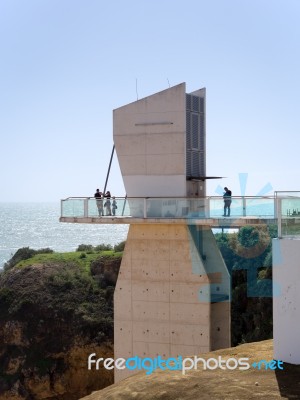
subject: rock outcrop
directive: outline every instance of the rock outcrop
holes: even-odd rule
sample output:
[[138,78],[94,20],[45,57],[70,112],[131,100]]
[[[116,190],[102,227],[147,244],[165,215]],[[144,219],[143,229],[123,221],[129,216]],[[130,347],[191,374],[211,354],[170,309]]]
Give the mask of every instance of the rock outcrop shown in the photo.
[[[21,268],[16,266],[0,274],[0,400],[21,400],[38,399],[75,400],[91,392],[105,387],[113,383],[113,370],[87,371],[87,361],[89,353],[95,353],[105,357],[113,357],[113,307],[112,300],[113,288],[105,286],[101,280],[102,270],[108,274],[105,262],[101,257],[100,267],[93,265],[99,275],[95,279],[88,269],[75,263],[57,262],[50,262],[28,265]],[[113,277],[117,274],[120,258],[113,259]],[[112,276],[110,284],[114,285]]]

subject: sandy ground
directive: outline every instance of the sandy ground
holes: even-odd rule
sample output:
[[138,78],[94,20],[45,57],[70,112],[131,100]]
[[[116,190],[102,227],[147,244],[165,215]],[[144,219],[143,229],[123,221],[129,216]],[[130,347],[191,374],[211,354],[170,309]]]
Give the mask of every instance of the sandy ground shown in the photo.
[[[261,370],[253,367],[246,370],[224,370],[220,369],[208,370],[199,369],[187,371],[184,376],[181,371],[165,371],[159,370],[154,372],[150,375],[146,375],[144,371],[130,377],[118,383],[85,397],[81,400],[123,400],[128,399],[142,400],[151,399],[172,400],[176,399],[181,400],[231,400],[254,399],[275,399],[279,398],[294,399],[300,399],[300,365],[282,364],[283,369],[265,370],[264,363]],[[235,347],[205,354],[204,358],[216,357],[220,356],[224,359],[248,357],[250,365],[263,359],[269,361],[273,360],[273,340],[259,342],[246,344]]]

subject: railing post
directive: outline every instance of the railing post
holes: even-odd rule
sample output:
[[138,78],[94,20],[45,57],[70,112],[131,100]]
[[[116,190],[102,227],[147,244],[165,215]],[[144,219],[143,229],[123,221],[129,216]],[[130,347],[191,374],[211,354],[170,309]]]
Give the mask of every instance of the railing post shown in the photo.
[[124,214],[127,198],[127,193],[126,196],[125,196],[123,205],[122,214],[120,215],[124,216]]
[[278,238],[282,238],[282,212],[281,203],[281,199],[280,197],[276,197],[276,210],[278,233]]
[[247,215],[246,210],[246,199],[244,195],[242,198],[243,215],[245,217]]
[[205,218],[210,218],[210,199],[211,201],[210,197],[208,197],[204,199],[205,207]]
[[144,206],[143,215],[144,213],[144,218],[147,218],[147,201],[146,200],[148,199],[144,198],[143,204]]
[[86,198],[84,200],[84,216],[85,218],[88,217],[88,200],[90,199]]

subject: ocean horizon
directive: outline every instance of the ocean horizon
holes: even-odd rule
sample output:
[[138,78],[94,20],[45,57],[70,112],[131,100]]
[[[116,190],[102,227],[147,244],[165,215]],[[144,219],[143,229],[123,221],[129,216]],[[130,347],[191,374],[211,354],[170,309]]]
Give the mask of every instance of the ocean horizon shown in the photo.
[[62,252],[75,251],[80,244],[90,244],[94,246],[101,244],[107,244],[114,245],[126,239],[129,225],[75,224],[59,222],[60,212],[60,202],[0,202],[0,269],[3,268],[4,263],[8,261],[19,248],[28,247],[35,249],[49,248],[57,252]]

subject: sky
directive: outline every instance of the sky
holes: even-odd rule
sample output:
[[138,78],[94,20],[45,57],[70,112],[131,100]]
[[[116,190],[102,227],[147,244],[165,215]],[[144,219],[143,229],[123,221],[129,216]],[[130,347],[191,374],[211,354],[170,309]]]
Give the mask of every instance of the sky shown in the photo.
[[[206,86],[207,175],[224,176],[222,180],[208,182],[207,195],[217,195],[220,187],[228,186],[235,195],[255,195],[262,191],[270,194],[278,190],[299,190],[300,114],[300,0],[120,0],[111,1],[93,0],[0,0],[0,201],[55,201],[72,196],[93,196],[97,187],[103,188],[113,145],[112,110],[180,83],[186,82],[188,93]],[[115,196],[124,196],[125,192],[116,156],[114,157],[108,188]]]

